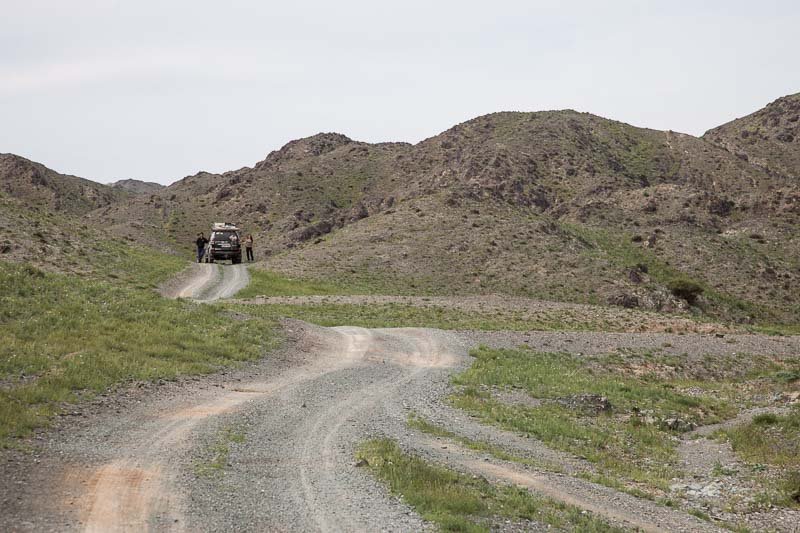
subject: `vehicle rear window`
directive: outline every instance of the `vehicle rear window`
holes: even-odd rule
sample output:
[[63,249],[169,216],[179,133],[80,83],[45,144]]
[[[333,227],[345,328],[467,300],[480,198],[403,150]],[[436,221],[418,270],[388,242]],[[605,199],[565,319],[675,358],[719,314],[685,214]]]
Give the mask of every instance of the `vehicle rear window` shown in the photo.
[[238,241],[238,237],[235,232],[227,231],[216,231],[212,233],[211,240],[216,241]]

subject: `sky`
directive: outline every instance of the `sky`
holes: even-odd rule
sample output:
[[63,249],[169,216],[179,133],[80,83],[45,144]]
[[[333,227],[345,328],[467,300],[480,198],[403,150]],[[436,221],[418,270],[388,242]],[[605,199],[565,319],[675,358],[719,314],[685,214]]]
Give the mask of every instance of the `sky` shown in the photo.
[[0,153],[14,153],[42,163],[59,172],[105,182],[131,178],[167,184],[200,171],[219,172],[251,166],[291,140],[331,130],[367,142],[398,141],[417,142],[477,116],[496,111],[582,110],[638,126],[696,134],[754,111],[780,96],[800,92],[800,1],[722,1],[507,1],[318,1],[93,0],[0,0]]

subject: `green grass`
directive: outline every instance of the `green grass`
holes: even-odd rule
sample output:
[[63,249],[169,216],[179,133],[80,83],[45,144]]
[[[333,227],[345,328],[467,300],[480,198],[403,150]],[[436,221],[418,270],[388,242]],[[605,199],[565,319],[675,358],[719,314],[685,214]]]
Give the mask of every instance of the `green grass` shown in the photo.
[[418,277],[400,277],[392,273],[378,273],[356,268],[333,273],[331,278],[323,280],[317,279],[288,277],[277,272],[264,270],[256,266],[249,269],[251,279],[250,284],[236,295],[237,298],[248,298],[260,296],[365,295],[374,294],[416,296],[450,295],[446,287],[442,286],[440,280]]
[[499,447],[484,441],[479,441],[463,437],[434,424],[415,414],[411,414],[407,421],[407,426],[411,428],[433,436],[444,438],[454,441],[469,449],[490,454],[498,459],[536,467],[545,469],[552,472],[563,472],[563,469],[558,464],[545,462],[517,456],[510,453]]
[[654,501],[659,504],[669,507],[675,506],[670,501],[654,497],[654,495],[639,488],[622,482],[616,477],[605,475],[601,473],[585,472],[579,472],[576,476],[588,481],[614,489],[621,492],[624,492],[638,498]]
[[75,402],[121,383],[139,380],[171,379],[182,374],[207,373],[224,366],[259,357],[275,337],[270,323],[257,320],[230,320],[223,308],[162,299],[152,288],[163,276],[186,264],[172,258],[130,250],[130,255],[119,257],[83,280],[75,276],[46,273],[26,265],[0,263],[0,446],[9,446],[15,437],[23,437],[44,424],[67,403]]
[[716,290],[703,280],[693,278],[690,274],[675,268],[659,258],[651,251],[631,243],[631,235],[611,232],[607,230],[562,222],[555,222],[566,233],[588,244],[586,254],[589,258],[602,256],[618,267],[629,268],[639,264],[646,265],[648,269],[648,274],[654,281],[673,290],[677,288],[680,295],[682,288],[691,287],[693,292],[701,294],[712,306],[703,310],[713,317],[728,319],[733,318],[754,317],[765,324],[778,323],[778,317],[772,310],[729,294]]
[[800,324],[759,324],[761,325],[748,326],[747,330],[753,333],[761,333],[771,335],[777,335],[781,336],[792,335],[800,335]]
[[532,520],[559,528],[590,532],[619,531],[593,515],[582,513],[579,508],[534,495],[526,490],[514,487],[493,485],[481,478],[475,478],[441,467],[429,464],[415,456],[404,453],[395,442],[387,439],[376,439],[362,444],[357,453],[358,458],[366,460],[372,472],[389,486],[392,493],[400,496],[426,520],[434,523],[444,531],[477,532],[489,531],[493,522],[509,520],[513,521]]
[[[424,433],[456,442],[469,449],[489,454],[500,460],[518,463],[549,471],[550,472],[563,473],[563,468],[558,464],[518,456],[510,453],[499,447],[486,442],[470,439],[456,434],[432,423],[412,413],[407,422],[408,427],[418,430]],[[636,497],[653,500],[653,496],[635,487],[629,486],[612,477],[590,472],[579,472],[577,476],[589,481],[609,487],[632,495]]]
[[616,412],[628,413],[637,410],[651,410],[656,417],[680,416],[699,424],[715,423],[735,415],[733,406],[710,397],[690,397],[675,391],[668,384],[652,382],[645,378],[639,379],[603,371],[603,367],[610,366],[604,358],[587,359],[564,353],[544,353],[526,349],[495,349],[481,346],[471,351],[471,355],[477,359],[471,368],[456,377],[453,382],[460,385],[475,386],[519,387],[535,398],[556,399],[578,394],[593,394],[607,397]]
[[688,512],[689,514],[701,519],[705,521],[709,521],[710,523],[711,519],[710,516],[706,513],[698,509],[690,509]]
[[790,467],[800,467],[800,408],[795,408],[788,415],[762,414],[757,416],[749,423],[725,431],[734,449],[742,458],[752,463],[762,463]]
[[250,281],[247,287],[237,293],[236,298],[249,298],[259,296],[293,296],[354,294],[353,290],[341,285],[327,282],[289,278],[274,272],[249,267]]
[[315,304],[226,304],[227,308],[267,319],[276,319],[282,317],[294,318],[328,327],[346,325],[374,328],[395,327],[424,327],[453,330],[529,331],[627,331],[631,326],[625,320],[613,321],[603,318],[602,313],[574,313],[569,309],[554,309],[527,316],[520,312],[510,311],[484,312],[470,312],[433,305],[423,306],[390,303],[361,305],[353,304],[319,303]]
[[90,259],[92,268],[91,278],[126,284],[136,288],[153,288],[162,282],[186,267],[186,258],[160,253],[150,249],[129,245],[116,241],[96,241],[92,246],[92,255]]
[[781,469],[781,476],[770,492],[769,499],[771,503],[800,508],[800,407],[796,407],[787,415],[764,414],[754,417],[751,422],[724,431],[723,433],[729,440],[735,452],[743,459],[751,464],[772,465]]
[[[584,360],[565,354],[541,353],[525,349],[515,350],[499,350],[480,347],[471,353],[477,358],[472,367],[454,378],[454,383],[461,386],[461,390],[450,398],[453,405],[476,415],[486,422],[536,437],[552,447],[578,455],[596,464],[604,473],[664,490],[678,473],[674,434],[662,426],[661,421],[673,417],[701,424],[713,423],[733,416],[736,411],[728,402],[708,396],[687,396],[663,384],[603,371],[589,366]],[[581,394],[591,394],[607,397],[613,408],[611,413],[595,413],[568,408],[555,401]],[[549,400],[537,407],[505,404],[493,398],[487,391],[491,387],[523,389],[532,397]],[[649,413],[654,423],[647,423],[639,413]]]
[[768,413],[756,416],[750,423],[741,425],[725,431],[735,451],[746,460],[752,463],[761,463],[784,466],[800,466],[800,409],[794,409],[789,415],[777,415]]
[[600,321],[595,324],[567,324],[567,319],[558,315],[529,319],[513,312],[506,312],[494,314],[482,314],[435,306],[425,307],[394,303],[362,305],[352,304],[312,304],[300,305],[278,304],[256,305],[231,305],[251,315],[267,318],[287,317],[300,319],[324,326],[352,325],[370,328],[393,327],[428,327],[442,329],[504,330],[528,331],[533,330],[551,330],[574,329],[581,330],[602,329],[607,323]]
[[227,465],[231,449],[231,444],[242,444],[245,440],[245,436],[243,432],[231,426],[226,426],[217,433],[214,441],[205,452],[206,458],[195,463],[194,468],[195,474],[199,477],[214,477],[223,471]]

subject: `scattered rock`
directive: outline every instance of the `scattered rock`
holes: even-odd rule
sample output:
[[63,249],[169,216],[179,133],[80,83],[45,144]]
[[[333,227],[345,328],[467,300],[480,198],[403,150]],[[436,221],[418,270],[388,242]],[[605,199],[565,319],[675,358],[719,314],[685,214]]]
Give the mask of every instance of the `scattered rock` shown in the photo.
[[669,418],[661,421],[660,425],[662,428],[682,433],[685,433],[693,430],[697,427],[695,423],[690,421],[686,421],[682,419],[678,418]]
[[639,300],[637,296],[630,294],[625,293],[616,295],[609,298],[609,302],[611,305],[615,305],[627,308],[635,308],[639,307]]
[[604,412],[609,412],[614,408],[607,397],[594,394],[578,394],[556,399],[556,403],[566,408],[574,410],[587,411],[597,414]]

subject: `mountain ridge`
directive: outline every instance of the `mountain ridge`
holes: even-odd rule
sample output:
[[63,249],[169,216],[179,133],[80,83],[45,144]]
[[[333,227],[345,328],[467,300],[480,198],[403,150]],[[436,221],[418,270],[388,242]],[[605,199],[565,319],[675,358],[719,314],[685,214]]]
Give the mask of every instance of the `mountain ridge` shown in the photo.
[[748,115],[711,129],[704,134],[704,138],[769,171],[800,179],[800,92],[776,99],[765,107]]
[[199,172],[160,189],[108,203],[82,215],[86,221],[127,239],[188,252],[196,232],[207,229],[213,220],[235,221],[256,237],[256,252],[266,266],[287,274],[374,285],[376,290],[472,293],[496,292],[567,301],[616,304],[679,312],[693,311],[693,305],[670,292],[672,280],[684,277],[703,287],[705,311],[745,322],[774,308],[774,320],[800,315],[792,289],[800,278],[798,230],[800,195],[795,179],[743,157],[713,135],[702,138],[680,133],[640,128],[587,113],[568,111],[498,112],[465,121],[418,143],[364,143],[337,133],[321,133],[289,142],[252,166],[219,174]]
[[108,184],[113,188],[117,188],[136,194],[147,194],[156,192],[166,187],[166,186],[159,183],[145,181],[134,179],[122,179]]
[[0,154],[0,185],[4,193],[25,202],[33,207],[47,207],[55,211],[76,215],[80,215],[128,197],[126,192],[91,180],[70,175],[61,174],[41,164],[14,154]]

